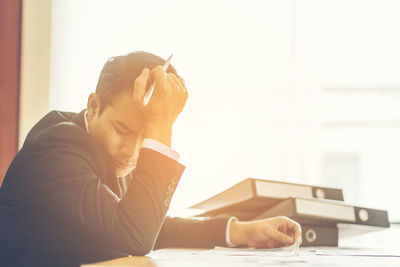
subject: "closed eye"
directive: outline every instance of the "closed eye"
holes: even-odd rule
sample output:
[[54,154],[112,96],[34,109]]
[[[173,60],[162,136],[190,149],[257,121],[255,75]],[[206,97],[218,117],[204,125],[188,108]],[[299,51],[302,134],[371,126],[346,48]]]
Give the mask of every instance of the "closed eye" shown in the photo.
[[115,125],[114,123],[114,127],[117,132],[118,133],[122,135],[131,135],[129,134],[136,135],[138,133],[137,131],[132,129],[123,123],[119,121],[116,121]]
[[116,132],[119,134],[124,135],[128,135],[129,133],[129,132],[122,130],[119,129],[115,127]]

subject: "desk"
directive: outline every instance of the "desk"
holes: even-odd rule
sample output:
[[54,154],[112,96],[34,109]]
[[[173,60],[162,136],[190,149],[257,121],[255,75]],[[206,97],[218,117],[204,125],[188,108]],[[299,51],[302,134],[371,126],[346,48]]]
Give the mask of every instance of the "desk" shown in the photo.
[[[290,262],[284,263],[271,261],[270,257],[265,260],[258,255],[253,258],[245,256],[232,256],[222,255],[210,250],[192,249],[166,249],[151,252],[147,257],[127,257],[99,263],[81,265],[85,267],[126,266],[157,267],[198,267],[202,266],[211,267],[216,267],[227,266],[231,267],[242,266],[251,267],[284,265],[287,266],[352,266],[400,266],[400,226],[396,225],[390,229],[366,234],[362,236],[340,240],[339,244],[339,248],[301,248],[303,262]],[[338,254],[347,253],[350,251],[362,254],[377,254],[373,256],[341,256]],[[322,251],[332,255],[320,255]],[[388,257],[387,255],[396,255],[399,257]],[[386,254],[385,257],[377,257],[382,254]],[[351,248],[356,248],[356,250],[350,249]]]
[[[196,252],[192,250],[178,249],[169,249],[153,252],[145,257],[127,257],[99,263],[82,265],[82,267],[105,267],[130,266],[153,267],[225,267],[236,267],[243,266],[250,267],[273,266],[281,265],[290,266],[322,266],[326,267],[333,266],[341,266],[348,267],[361,266],[365,267],[374,266],[383,266],[387,267],[394,266],[400,266],[400,256],[395,257],[381,256],[383,257],[373,256],[359,256],[319,255],[309,252],[309,248],[301,248],[302,257],[293,256],[285,257],[235,256],[222,256],[219,254],[210,253],[206,250],[200,250]],[[328,248],[322,248],[322,251],[330,253],[346,252],[337,248],[329,250]],[[371,252],[366,250],[356,250],[361,254]]]

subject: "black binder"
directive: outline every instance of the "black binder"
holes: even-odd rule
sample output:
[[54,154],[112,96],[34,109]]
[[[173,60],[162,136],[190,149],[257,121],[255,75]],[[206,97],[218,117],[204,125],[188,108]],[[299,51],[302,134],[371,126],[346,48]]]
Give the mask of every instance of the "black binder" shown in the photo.
[[343,194],[341,189],[316,186],[301,184],[251,178],[249,178],[242,181],[222,192],[214,196],[191,207],[192,208],[205,210],[205,212],[197,216],[235,215],[244,220],[249,219],[259,213],[274,206],[283,200],[292,197],[327,199],[343,201]]
[[303,241],[301,245],[302,247],[315,246],[338,246],[338,228],[335,226],[326,226],[306,225],[302,225],[302,239]]

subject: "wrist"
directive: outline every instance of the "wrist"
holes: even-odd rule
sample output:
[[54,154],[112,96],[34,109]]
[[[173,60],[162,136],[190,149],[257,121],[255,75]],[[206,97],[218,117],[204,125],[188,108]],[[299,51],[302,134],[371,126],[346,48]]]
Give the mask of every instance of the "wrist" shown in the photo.
[[230,225],[230,240],[233,245],[242,245],[244,244],[243,239],[244,241],[243,234],[244,234],[243,227],[244,227],[243,223],[242,223],[238,221],[232,221]]
[[149,138],[155,140],[168,146],[171,147],[172,131],[172,125],[171,123],[161,122],[147,122],[146,125],[144,134],[144,138]]

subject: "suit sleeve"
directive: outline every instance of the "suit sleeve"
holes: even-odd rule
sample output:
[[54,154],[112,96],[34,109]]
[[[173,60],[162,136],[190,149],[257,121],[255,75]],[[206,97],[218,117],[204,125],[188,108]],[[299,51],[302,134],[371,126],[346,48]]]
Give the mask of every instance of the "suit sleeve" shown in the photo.
[[31,145],[26,162],[32,190],[32,201],[49,212],[83,233],[89,233],[93,238],[92,243],[100,242],[122,253],[134,255],[145,255],[152,249],[165,218],[169,205],[168,191],[170,196],[175,189],[174,185],[178,182],[185,167],[177,162],[159,153],[146,148],[141,149],[133,178],[127,191],[122,199],[118,198],[108,187],[101,182],[95,161],[96,155],[92,155],[89,137],[80,129],[66,125],[56,127]]
[[219,217],[196,219],[173,218],[167,217],[158,236],[157,241],[155,245],[155,249],[159,249],[169,247],[181,247],[204,248],[212,248],[216,246],[227,246],[225,236],[227,224],[230,217]]

